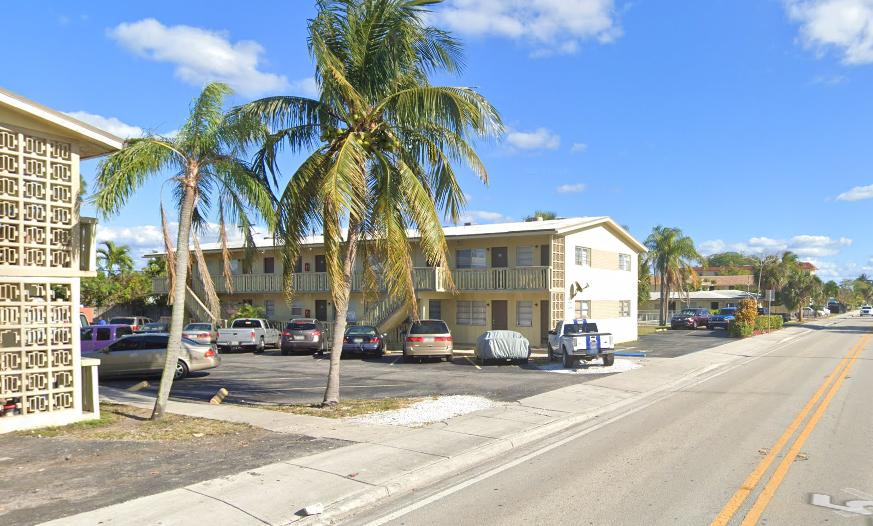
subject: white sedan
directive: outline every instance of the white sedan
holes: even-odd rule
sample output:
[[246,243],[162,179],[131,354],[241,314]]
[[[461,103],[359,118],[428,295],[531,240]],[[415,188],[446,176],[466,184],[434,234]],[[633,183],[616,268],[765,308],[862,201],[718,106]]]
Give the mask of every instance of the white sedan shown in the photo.
[[873,307],[872,307],[868,305],[865,305],[860,308],[860,316],[873,316]]

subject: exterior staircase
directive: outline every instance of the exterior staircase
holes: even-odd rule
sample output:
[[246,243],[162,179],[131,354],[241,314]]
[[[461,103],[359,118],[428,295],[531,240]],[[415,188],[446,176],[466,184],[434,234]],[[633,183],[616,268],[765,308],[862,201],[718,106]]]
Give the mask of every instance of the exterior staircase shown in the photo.
[[192,320],[197,321],[210,321],[218,325],[219,321],[214,316],[209,309],[190,286],[187,286],[185,305],[186,309],[190,315]]
[[380,333],[386,333],[396,328],[408,316],[405,299],[392,298],[392,297],[385,295],[377,302],[368,308],[362,320],[362,324],[375,326]]

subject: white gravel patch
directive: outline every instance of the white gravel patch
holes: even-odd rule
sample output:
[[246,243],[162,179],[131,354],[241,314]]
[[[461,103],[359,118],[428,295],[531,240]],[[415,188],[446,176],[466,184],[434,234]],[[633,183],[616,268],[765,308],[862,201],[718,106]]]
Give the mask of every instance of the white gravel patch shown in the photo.
[[438,422],[476,411],[493,407],[498,404],[484,397],[459,395],[437,397],[439,398],[418,402],[406,408],[367,415],[350,419],[353,422],[411,427],[419,427],[429,423]]
[[560,363],[541,365],[536,368],[542,371],[551,373],[566,374],[589,375],[619,373],[637,369],[642,367],[642,363],[638,360],[622,359],[616,358],[612,366],[604,366],[601,362],[585,364],[584,361],[578,369],[565,369]]

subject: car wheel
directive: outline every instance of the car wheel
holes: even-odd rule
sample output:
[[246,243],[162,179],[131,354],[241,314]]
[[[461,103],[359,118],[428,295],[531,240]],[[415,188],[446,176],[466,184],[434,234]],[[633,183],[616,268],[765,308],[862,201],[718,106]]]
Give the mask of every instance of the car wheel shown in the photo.
[[254,354],[260,354],[264,352],[265,348],[265,342],[263,337],[261,337],[259,342],[258,345],[254,351]]
[[189,372],[188,366],[181,360],[178,360],[177,363],[174,374],[174,380],[179,380],[183,379],[188,376]]
[[568,369],[573,368],[574,362],[572,355],[568,354],[565,349],[562,349],[562,363],[563,367]]
[[615,356],[611,353],[603,355],[603,365],[606,366],[612,366],[614,363]]
[[547,344],[548,354],[548,358],[549,362],[553,362],[558,360],[554,353],[551,344],[549,344],[551,343]]
[[444,360],[449,363],[453,361],[453,356],[451,355],[449,355],[444,357]]

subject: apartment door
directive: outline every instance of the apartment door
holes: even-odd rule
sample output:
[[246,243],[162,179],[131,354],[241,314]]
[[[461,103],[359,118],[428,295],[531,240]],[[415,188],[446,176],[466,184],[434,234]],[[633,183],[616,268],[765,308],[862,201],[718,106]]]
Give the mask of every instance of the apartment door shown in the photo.
[[508,266],[508,251],[507,247],[492,247],[491,252],[491,268],[504,268]]
[[322,273],[327,272],[326,265],[326,260],[324,255],[315,255],[315,272],[319,272]]
[[508,308],[506,300],[492,300],[491,303],[492,330],[508,330]]
[[550,266],[550,255],[551,247],[548,243],[540,246],[540,266]]
[[315,300],[315,316],[317,320],[324,321],[328,321],[328,315],[327,300]]
[[548,332],[550,329],[551,322],[550,317],[550,304],[548,299],[540,300],[540,317],[541,341],[544,343],[548,342]]

